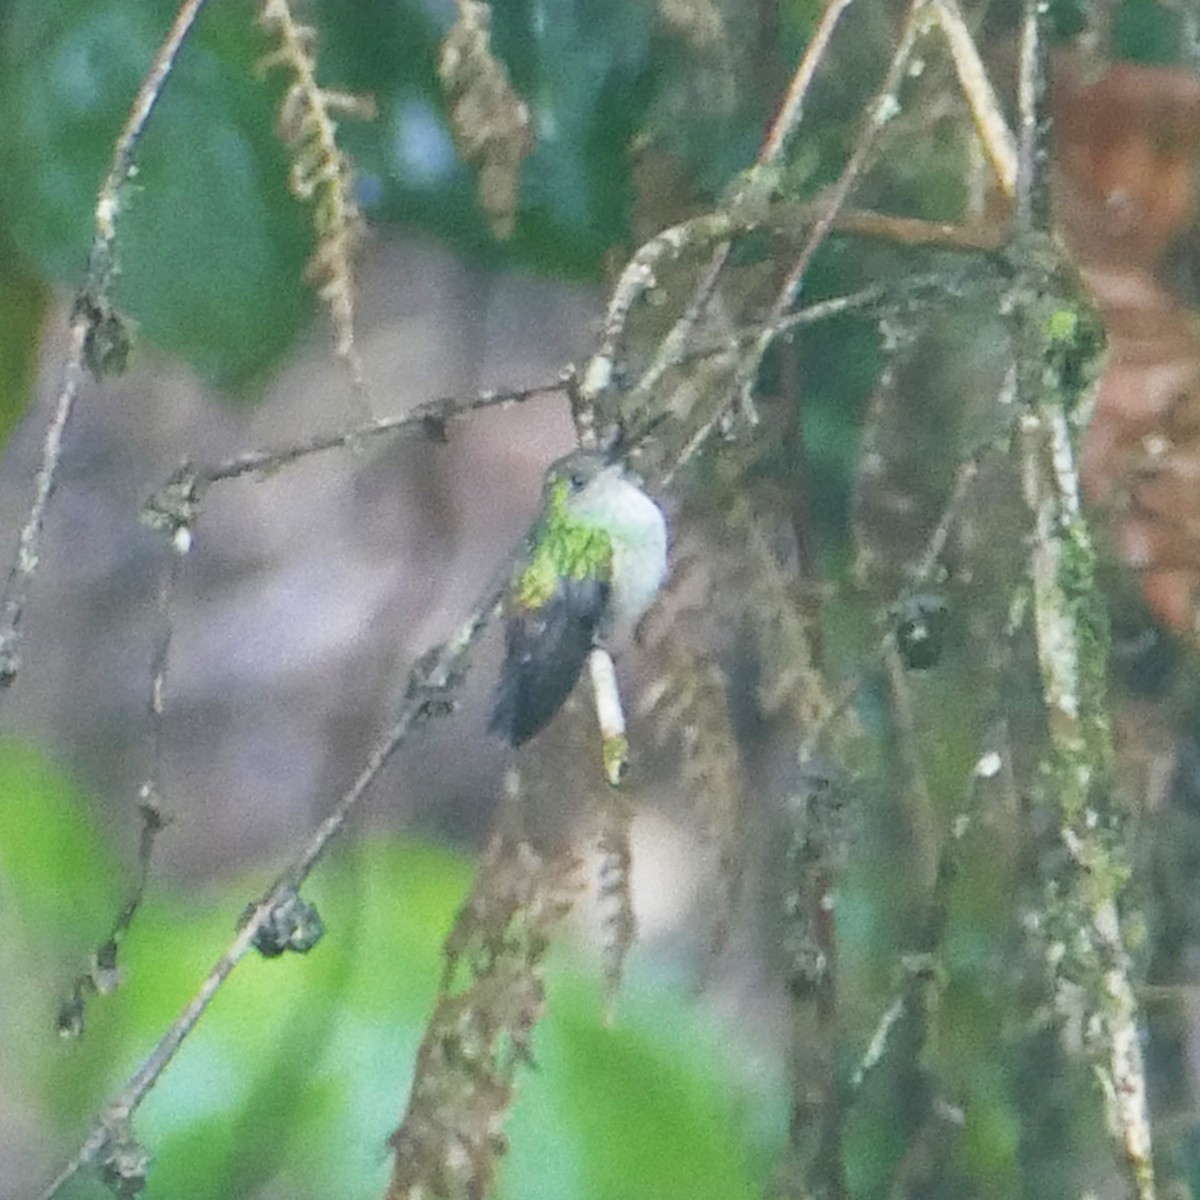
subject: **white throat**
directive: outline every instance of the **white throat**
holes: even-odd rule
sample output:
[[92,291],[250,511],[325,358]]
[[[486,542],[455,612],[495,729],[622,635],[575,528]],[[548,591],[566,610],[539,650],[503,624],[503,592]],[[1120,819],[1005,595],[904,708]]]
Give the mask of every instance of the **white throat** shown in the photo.
[[667,576],[667,525],[660,507],[614,464],[601,471],[568,502],[574,516],[605,529],[612,541],[613,555],[609,616],[603,635],[605,640],[619,643],[631,638],[636,625],[654,600]]

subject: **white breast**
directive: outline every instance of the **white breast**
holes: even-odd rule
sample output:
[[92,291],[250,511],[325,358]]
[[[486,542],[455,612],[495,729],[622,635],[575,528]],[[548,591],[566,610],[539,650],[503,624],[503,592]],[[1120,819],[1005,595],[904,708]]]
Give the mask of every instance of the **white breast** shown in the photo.
[[667,573],[667,525],[660,507],[636,485],[623,476],[619,467],[613,466],[603,471],[572,499],[571,508],[580,518],[593,520],[609,532],[614,554],[609,618],[604,636],[607,641],[619,643],[630,639],[637,623],[647,610],[665,581]]

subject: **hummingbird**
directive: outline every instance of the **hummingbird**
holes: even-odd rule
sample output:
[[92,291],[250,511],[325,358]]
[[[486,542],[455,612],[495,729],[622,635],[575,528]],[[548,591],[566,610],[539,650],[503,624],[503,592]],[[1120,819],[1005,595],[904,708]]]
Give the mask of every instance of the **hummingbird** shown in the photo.
[[547,472],[541,515],[514,573],[506,599],[505,653],[488,728],[517,747],[530,739],[552,719],[574,688],[590,652],[597,646],[616,648],[629,644],[639,621],[654,600],[667,575],[667,524],[662,510],[621,463],[603,452],[578,450],[554,463]]

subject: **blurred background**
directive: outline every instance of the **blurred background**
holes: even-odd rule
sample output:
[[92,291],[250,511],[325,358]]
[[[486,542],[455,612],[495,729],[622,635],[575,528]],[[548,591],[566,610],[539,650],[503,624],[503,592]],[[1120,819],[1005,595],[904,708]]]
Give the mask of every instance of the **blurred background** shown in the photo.
[[[1018,930],[1032,854],[1021,778],[1042,730],[1030,646],[1013,633],[1024,529],[1011,464],[983,475],[925,611],[945,614],[945,658],[909,675],[878,663],[874,649],[966,455],[1004,425],[994,403],[1005,364],[995,291],[945,291],[942,305],[817,325],[768,359],[761,384],[764,436],[701,462],[671,498],[677,574],[643,663],[621,664],[631,697],[677,668],[669,629],[686,630],[691,707],[634,705],[634,893],[641,931],[613,1029],[605,1028],[596,907],[587,897],[554,963],[549,1011],[510,1126],[500,1196],[731,1199],[777,1187],[788,1132],[789,1001],[796,970],[783,918],[795,731],[763,697],[778,683],[779,593],[817,619],[820,666],[834,684],[858,677],[856,748],[839,831],[840,1040],[820,1052],[848,1075],[921,942],[930,882],[982,753],[1015,746],[948,897],[939,1007],[872,1084],[843,1137],[846,1196],[1122,1195],[1095,1116],[1096,1096],[1031,993]],[[228,942],[237,916],[326,813],[398,710],[411,664],[455,627],[534,516],[544,467],[573,443],[565,397],[553,393],[452,426],[448,441],[401,433],[210,489],[176,588],[162,768],[168,824],[156,846],[145,906],[121,947],[122,988],[88,1003],[83,1037],[58,1039],[54,1015],[137,878],[138,788],[152,765],[147,704],[165,546],[137,515],[175,468],[343,428],[361,418],[320,307],[302,278],[314,244],[309,212],[287,192],[288,150],[274,129],[286,79],[256,67],[273,46],[246,4],[206,8],[147,131],[121,226],[116,301],[137,329],[128,372],[85,387],[67,441],[25,625],[24,668],[0,716],[0,1199],[37,1194]],[[754,156],[822,7],[816,0],[513,0],[492,10],[492,44],[533,119],[509,236],[498,239],[451,133],[437,55],[457,12],[450,0],[305,4],[324,86],[373,97],[377,116],[341,124],[367,226],[357,275],[357,346],[377,412],[392,416],[433,398],[551,382],[594,348],[608,283],[643,238],[710,207]],[[1145,832],[1133,888],[1162,1170],[1180,1197],[1200,1179],[1194,867],[1200,856],[1196,714],[1193,381],[1200,377],[1193,184],[1200,141],[1199,18],[1193,5],[1128,1],[1053,5],[1062,53],[1082,56],[1057,95],[1056,218],[1104,315],[1116,363],[1104,377],[1083,462],[1105,541],[1122,780]],[[495,813],[505,755],[483,732],[500,647],[494,633],[475,654],[460,713],[429,728],[389,765],[311,888],[330,933],[311,955],[243,965],[134,1123],[154,1157],[149,1196],[378,1196],[447,932]],[[137,85],[175,11],[171,0],[5,0],[0,9],[0,544],[15,546],[61,373],[71,293],[85,266],[96,188]],[[928,221],[1002,222],[944,49],[929,48],[855,204]],[[856,5],[840,27],[777,187],[807,198],[835,179],[894,45],[901,4]],[[835,237],[813,267],[806,301],[961,263],[945,252]],[[968,22],[1010,112],[1016,42],[1014,5],[966,4]],[[1165,432],[1179,445],[1164,489],[1131,500],[1125,473],[1147,434]],[[708,686],[724,713],[721,771],[680,745]],[[566,789],[544,823],[592,845],[589,796]],[[770,264],[775,245],[738,245],[738,281]],[[732,847],[745,868],[737,906],[720,914]],[[579,747],[548,733],[544,754],[565,772]],[[99,1182],[81,1177],[63,1195],[103,1195]],[[748,571],[745,511],[762,561]]]

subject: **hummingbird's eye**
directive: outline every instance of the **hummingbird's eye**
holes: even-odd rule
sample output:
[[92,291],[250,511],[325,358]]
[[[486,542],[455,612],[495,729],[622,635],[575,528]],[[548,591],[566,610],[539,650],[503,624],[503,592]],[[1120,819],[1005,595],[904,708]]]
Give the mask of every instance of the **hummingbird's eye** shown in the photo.
[[569,473],[568,478],[568,483],[571,489],[576,492],[582,490],[587,482],[586,475],[581,471],[576,470]]

